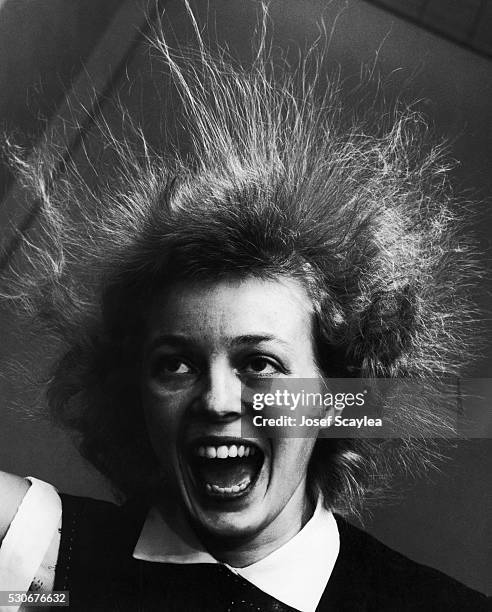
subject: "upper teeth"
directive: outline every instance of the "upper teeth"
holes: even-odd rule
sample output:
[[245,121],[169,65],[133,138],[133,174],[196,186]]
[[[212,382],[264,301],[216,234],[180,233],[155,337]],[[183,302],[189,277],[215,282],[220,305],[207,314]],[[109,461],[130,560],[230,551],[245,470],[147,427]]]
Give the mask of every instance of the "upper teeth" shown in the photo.
[[229,457],[233,458],[238,457],[247,457],[255,454],[256,450],[253,446],[243,445],[236,445],[227,445],[213,446],[209,445],[205,446],[199,446],[196,451],[196,452],[200,457],[224,459]]

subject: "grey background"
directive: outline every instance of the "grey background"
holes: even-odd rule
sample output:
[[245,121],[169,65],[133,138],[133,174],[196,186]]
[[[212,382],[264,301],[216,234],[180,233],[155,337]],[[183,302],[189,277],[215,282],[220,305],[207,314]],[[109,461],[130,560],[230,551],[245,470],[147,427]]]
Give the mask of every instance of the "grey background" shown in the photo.
[[[373,65],[390,80],[386,94],[390,98],[404,88],[403,99],[419,100],[417,107],[428,115],[437,133],[452,138],[452,154],[459,164],[453,172],[455,183],[460,190],[482,199],[483,220],[475,228],[485,250],[490,245],[492,176],[492,62],[360,0],[349,1],[279,0],[270,3],[276,43],[282,46],[314,40],[318,33],[317,23],[322,15],[329,29],[333,28],[326,70],[339,69],[352,82],[364,63]],[[409,480],[399,483],[394,500],[364,519],[365,527],[386,543],[417,560],[433,566],[484,592],[492,593],[491,504],[492,445],[490,440],[472,440],[447,450],[451,459],[428,480]],[[0,120],[7,129],[16,129],[26,143],[35,140],[46,124],[40,117],[52,117],[71,82],[110,22],[118,2],[39,0],[11,0],[0,4]],[[33,379],[55,348],[48,339],[20,327],[14,314],[0,309],[0,469],[46,479],[65,492],[109,499],[113,498],[108,484],[78,456],[68,435],[42,420],[43,397],[18,377],[20,364],[26,364]],[[173,110],[165,105],[166,87],[154,62],[151,74],[148,46],[144,43],[137,47],[117,84],[119,95],[132,112],[143,117],[145,132],[154,143],[160,140],[162,117]],[[247,60],[255,21],[255,2],[242,0],[215,0],[199,3],[198,12],[203,23],[208,3],[211,22],[216,21],[218,37],[229,45],[234,52]],[[177,0],[161,3],[167,10],[164,18],[165,30],[183,42],[190,39],[190,27]],[[474,376],[488,378],[492,354],[490,349],[474,367]],[[118,130],[118,119],[109,105],[103,107],[108,121]],[[10,181],[6,171],[0,176],[4,193]],[[97,136],[88,139],[88,148],[98,151]],[[6,230],[8,219],[0,207],[1,228]],[[486,310],[489,286],[484,286],[483,306]]]

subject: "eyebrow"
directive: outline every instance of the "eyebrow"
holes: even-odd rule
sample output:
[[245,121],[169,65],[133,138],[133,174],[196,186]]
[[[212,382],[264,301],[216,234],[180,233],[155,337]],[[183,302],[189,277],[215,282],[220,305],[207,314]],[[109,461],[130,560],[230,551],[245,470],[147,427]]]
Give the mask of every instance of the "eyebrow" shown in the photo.
[[174,347],[186,345],[192,345],[193,343],[187,336],[180,334],[162,334],[157,337],[149,344],[148,349],[150,351],[164,344]]
[[231,346],[246,345],[251,345],[258,344],[264,342],[270,342],[272,341],[279,342],[282,344],[286,344],[284,341],[277,337],[269,334],[249,334],[236,337],[231,340]]
[[[267,333],[261,334],[247,334],[235,337],[230,340],[229,344],[234,347],[244,345],[253,345],[265,342],[270,342],[274,341],[288,347],[288,343],[277,337]],[[190,346],[194,345],[194,341],[185,335],[179,334],[162,334],[155,338],[149,345],[148,350],[150,351],[164,344],[174,347],[185,346]]]

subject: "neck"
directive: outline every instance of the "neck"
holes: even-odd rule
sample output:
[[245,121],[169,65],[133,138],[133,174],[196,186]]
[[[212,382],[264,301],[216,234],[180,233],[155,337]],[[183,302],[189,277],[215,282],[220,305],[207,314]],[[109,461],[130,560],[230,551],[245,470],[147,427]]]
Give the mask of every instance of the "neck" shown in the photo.
[[276,517],[261,530],[250,537],[244,538],[233,538],[221,539],[211,538],[201,534],[197,534],[206,548],[216,559],[233,567],[246,567],[264,558],[292,539],[304,526],[312,516],[314,511],[314,505],[311,501],[306,489],[306,483],[302,482],[291,498]]

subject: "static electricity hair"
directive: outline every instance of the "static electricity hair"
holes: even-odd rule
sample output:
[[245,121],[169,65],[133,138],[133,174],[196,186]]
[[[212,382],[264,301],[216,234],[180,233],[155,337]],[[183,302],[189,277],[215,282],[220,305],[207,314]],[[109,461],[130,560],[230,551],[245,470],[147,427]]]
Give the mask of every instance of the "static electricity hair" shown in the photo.
[[[458,373],[468,358],[474,314],[467,295],[474,269],[459,210],[449,188],[442,147],[429,144],[425,121],[411,109],[399,107],[364,117],[344,110],[339,82],[323,77],[323,52],[313,47],[296,66],[274,62],[263,30],[253,63],[245,66],[222,51],[210,51],[199,36],[196,51],[171,50],[161,32],[153,40],[178,93],[177,111],[187,145],[170,138],[164,154],[151,149],[137,128],[131,138],[118,140],[105,128],[106,147],[111,148],[115,160],[110,178],[101,176],[97,187],[87,185],[72,162],[56,177],[47,173],[46,152],[26,163],[17,157],[19,176],[39,203],[37,235],[23,238],[19,268],[11,264],[3,295],[44,326],[62,343],[47,383],[48,405],[56,420],[77,432],[81,453],[126,495],[149,493],[159,484],[159,469],[147,436],[139,391],[140,352],[148,311],[153,299],[178,281],[290,277],[302,283],[312,303],[314,315],[314,344],[320,368],[327,376],[433,379]],[[318,440],[309,467],[310,482],[323,490],[327,505],[343,512],[357,511],[363,501],[380,495],[396,465],[420,465],[430,459],[421,442],[406,440]],[[417,407],[397,406],[404,417],[415,418]],[[432,409],[420,408],[426,422],[433,423]]]

